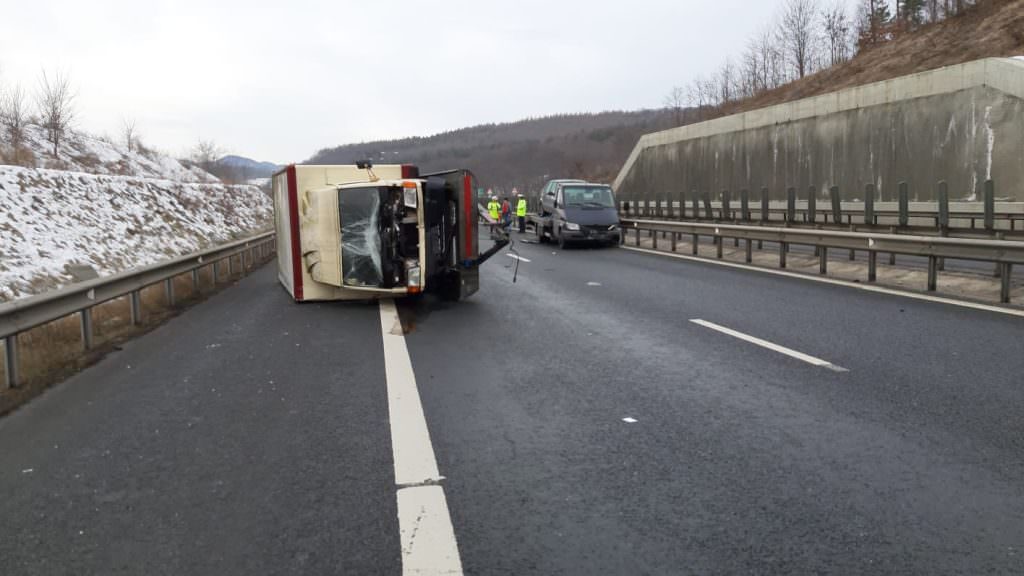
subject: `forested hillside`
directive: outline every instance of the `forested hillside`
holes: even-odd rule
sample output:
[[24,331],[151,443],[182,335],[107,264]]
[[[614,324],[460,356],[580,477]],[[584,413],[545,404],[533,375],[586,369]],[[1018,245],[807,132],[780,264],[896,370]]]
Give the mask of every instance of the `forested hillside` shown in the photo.
[[507,191],[514,187],[524,190],[537,188],[546,177],[577,177],[610,182],[642,134],[672,127],[672,112],[665,110],[643,110],[632,112],[611,112],[553,116],[503,124],[488,124],[443,133],[432,136],[344,145],[319,151],[308,163],[351,163],[361,159],[370,159],[378,163],[413,163],[428,171],[455,168],[469,168],[475,172],[483,186]]

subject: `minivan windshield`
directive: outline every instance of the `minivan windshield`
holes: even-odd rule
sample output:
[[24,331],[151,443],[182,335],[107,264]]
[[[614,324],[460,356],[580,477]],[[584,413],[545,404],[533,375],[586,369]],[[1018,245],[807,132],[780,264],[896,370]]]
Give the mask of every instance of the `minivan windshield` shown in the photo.
[[586,207],[597,208],[610,208],[614,207],[614,201],[611,189],[606,186],[567,186],[562,188],[566,206]]

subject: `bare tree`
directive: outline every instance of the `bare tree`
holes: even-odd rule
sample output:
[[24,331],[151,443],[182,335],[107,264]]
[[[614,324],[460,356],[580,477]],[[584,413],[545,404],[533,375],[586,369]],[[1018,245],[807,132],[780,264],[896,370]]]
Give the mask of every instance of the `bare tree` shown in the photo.
[[719,71],[715,79],[717,96],[717,102],[721,105],[729,104],[736,99],[736,77],[735,67],[731,58],[727,57]]
[[817,15],[815,0],[787,0],[783,9],[782,18],[780,22],[780,33],[785,45],[786,51],[798,78],[802,78],[813,71],[813,63],[815,59],[815,23]]
[[136,126],[136,122],[134,118],[124,118],[122,121],[122,135],[127,152],[133,152],[136,148],[139,138]]
[[673,116],[673,121],[675,126],[681,126],[684,122],[684,115],[687,96],[686,89],[680,86],[674,86],[665,97],[664,102],[665,108],[671,112]]
[[822,22],[824,29],[824,39],[829,51],[829,65],[834,66],[849,59],[852,51],[851,41],[853,28],[853,24],[848,12],[846,4],[843,0],[835,0],[832,5],[825,8],[822,13]]
[[48,140],[53,146],[53,154],[55,158],[59,157],[59,147],[66,133],[71,129],[75,114],[73,106],[74,95],[68,75],[59,71],[51,77],[43,70],[40,78],[39,89],[36,96],[36,105],[40,124],[46,131]]
[[6,135],[12,146],[15,164],[21,164],[21,151],[23,147],[26,127],[29,122],[29,115],[25,92],[22,87],[16,85],[4,91],[0,100],[0,122]]
[[221,148],[213,141],[200,139],[190,152],[190,158],[192,162],[208,172],[213,168],[222,153]]

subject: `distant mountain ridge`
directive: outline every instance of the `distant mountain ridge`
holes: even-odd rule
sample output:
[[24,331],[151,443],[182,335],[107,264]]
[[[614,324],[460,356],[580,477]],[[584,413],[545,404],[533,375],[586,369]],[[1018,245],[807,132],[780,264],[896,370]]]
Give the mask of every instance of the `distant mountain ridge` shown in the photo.
[[465,167],[475,172],[481,186],[507,192],[516,187],[523,191],[538,189],[547,178],[572,177],[608,182],[612,180],[642,134],[673,127],[673,114],[666,110],[641,110],[561,115],[528,119],[510,123],[478,125],[428,136],[348,144],[320,150],[306,162],[317,164],[351,164],[358,160],[369,159],[377,163],[413,163],[426,172]]
[[268,178],[282,166],[271,162],[259,161],[236,155],[225,155],[219,159],[210,171],[227,181],[245,182],[251,180]]

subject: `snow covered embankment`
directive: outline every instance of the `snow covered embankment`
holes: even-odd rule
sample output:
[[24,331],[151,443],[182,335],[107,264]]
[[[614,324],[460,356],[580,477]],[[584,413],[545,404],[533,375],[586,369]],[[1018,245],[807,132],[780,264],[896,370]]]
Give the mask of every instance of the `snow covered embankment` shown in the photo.
[[231,186],[207,183],[187,183],[168,180],[0,166],[0,301],[11,300],[57,288],[74,281],[67,270],[69,265],[90,264],[102,275],[113,274],[193,252],[268,229],[272,222],[272,200],[255,186]]

